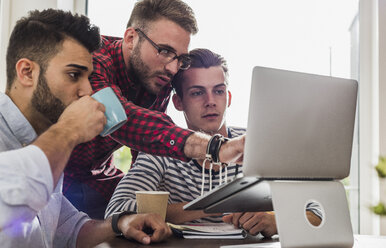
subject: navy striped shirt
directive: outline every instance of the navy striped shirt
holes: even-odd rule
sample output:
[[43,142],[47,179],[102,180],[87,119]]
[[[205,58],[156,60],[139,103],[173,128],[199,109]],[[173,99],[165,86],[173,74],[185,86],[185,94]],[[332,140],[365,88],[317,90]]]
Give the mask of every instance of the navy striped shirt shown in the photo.
[[[184,202],[189,202],[197,198],[201,195],[202,174],[202,167],[196,161],[192,160],[188,162],[184,162],[180,160],[169,157],[156,156],[140,152],[133,166],[118,185],[106,209],[105,218],[109,217],[114,213],[127,210],[132,211],[136,211],[136,200],[135,191],[166,191],[170,192],[169,199],[169,204]],[[227,174],[228,180],[234,178],[237,170],[240,174],[242,166],[230,164],[227,169]],[[245,133],[246,129],[233,127],[228,127],[228,137],[236,137]],[[212,170],[212,188],[217,187],[220,183],[220,173]],[[201,218],[194,222],[222,222],[221,216]],[[205,176],[204,193],[209,192],[209,170],[205,169]],[[225,169],[222,169],[222,178],[224,183]]]

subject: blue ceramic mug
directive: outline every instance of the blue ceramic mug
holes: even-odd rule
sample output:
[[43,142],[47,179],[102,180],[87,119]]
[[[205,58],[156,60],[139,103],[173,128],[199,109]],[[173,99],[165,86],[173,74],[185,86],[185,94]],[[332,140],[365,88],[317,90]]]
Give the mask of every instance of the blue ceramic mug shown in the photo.
[[107,87],[100,90],[91,96],[100,103],[102,103],[105,107],[105,115],[107,119],[107,122],[103,130],[100,134],[103,138],[108,135],[120,128],[127,120],[127,116],[123,107],[121,103],[111,87]]

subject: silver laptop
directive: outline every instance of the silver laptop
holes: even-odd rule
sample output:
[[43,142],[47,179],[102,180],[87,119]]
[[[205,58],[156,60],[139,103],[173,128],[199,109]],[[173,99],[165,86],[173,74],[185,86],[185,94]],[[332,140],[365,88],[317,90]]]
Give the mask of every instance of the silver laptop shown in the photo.
[[246,141],[243,168],[244,176],[217,188],[203,196],[198,198],[184,206],[184,210],[194,210],[203,209],[207,212],[266,211],[272,210],[272,205],[270,187],[261,181],[274,179],[325,180],[342,179],[349,175],[356,108],[358,84],[354,80],[260,67],[253,68]]

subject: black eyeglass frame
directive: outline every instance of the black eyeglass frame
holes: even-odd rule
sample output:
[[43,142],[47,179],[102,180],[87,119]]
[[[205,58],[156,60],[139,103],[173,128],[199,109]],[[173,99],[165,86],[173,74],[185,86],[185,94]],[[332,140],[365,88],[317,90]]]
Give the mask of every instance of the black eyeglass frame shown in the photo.
[[[162,54],[161,50],[165,50],[174,55],[173,57],[170,57],[170,59],[166,64],[170,63],[176,59],[177,59],[178,63],[178,68],[182,70],[188,70],[191,64],[191,60],[188,55],[183,55],[177,56],[177,54],[173,51],[169,49],[165,48],[162,48],[159,46],[146,35],[141,29],[137,28],[136,27],[135,31],[143,35],[144,38],[157,50],[157,54],[158,56]],[[185,61],[186,67],[183,67],[184,63],[183,60]]]

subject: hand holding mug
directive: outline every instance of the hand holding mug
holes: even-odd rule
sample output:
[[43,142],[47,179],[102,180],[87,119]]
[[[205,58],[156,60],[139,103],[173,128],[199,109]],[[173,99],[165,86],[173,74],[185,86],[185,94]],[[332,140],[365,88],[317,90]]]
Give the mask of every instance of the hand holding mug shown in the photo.
[[76,134],[77,139],[77,143],[81,143],[89,141],[101,132],[106,123],[106,118],[104,114],[105,108],[102,104],[98,102],[89,96],[85,96],[73,102],[67,107],[59,118],[58,123],[63,128],[68,128],[72,133]]
[[92,99],[93,98],[105,106],[105,115],[107,119],[107,122],[103,130],[100,134],[103,137],[109,135],[121,127],[127,121],[127,117],[124,109],[120,101],[110,86],[101,90],[100,90],[92,95]]

